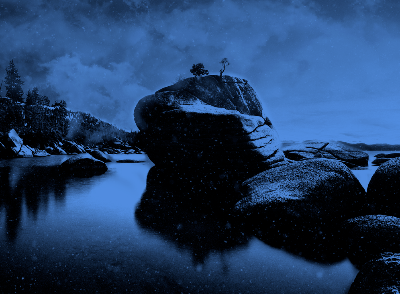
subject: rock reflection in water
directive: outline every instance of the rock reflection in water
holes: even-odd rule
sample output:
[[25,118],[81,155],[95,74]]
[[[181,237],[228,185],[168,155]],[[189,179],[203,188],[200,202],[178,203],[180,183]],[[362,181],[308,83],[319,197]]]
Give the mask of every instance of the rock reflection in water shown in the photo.
[[173,171],[156,167],[152,167],[148,173],[146,189],[135,211],[135,216],[138,223],[142,228],[156,233],[175,244],[179,248],[190,250],[192,254],[194,266],[200,268],[209,254],[213,252],[218,252],[222,253],[248,244],[250,236],[243,231],[243,225],[232,217],[230,209],[239,196],[238,191],[233,187],[228,186],[222,189],[222,179],[218,177],[213,180],[199,175],[195,177],[191,173],[189,177],[183,170]]
[[296,223],[294,224],[283,219],[279,219],[278,221],[272,221],[264,224],[265,227],[269,227],[268,230],[255,230],[254,233],[261,241],[273,247],[280,248],[290,253],[310,261],[327,264],[343,261],[346,257],[346,252],[344,248],[342,239],[337,227],[332,226],[328,226],[325,224]]
[[213,251],[223,251],[247,245],[251,236],[255,236],[269,246],[282,249],[290,253],[310,261],[327,264],[343,261],[346,257],[339,231],[335,224],[300,222],[294,223],[283,218],[277,219],[261,219],[256,223],[249,223],[245,217],[232,213],[232,209],[237,201],[243,197],[235,185],[222,177],[214,177],[186,172],[182,170],[173,170],[154,167],[148,172],[146,190],[142,197],[140,202],[136,209],[135,216],[141,227],[156,233],[176,244],[180,248],[185,248],[192,251],[195,266],[203,263],[209,253]]
[[20,224],[24,203],[28,212],[28,216],[36,219],[40,210],[46,208],[52,194],[57,202],[62,203],[65,199],[65,194],[67,178],[59,174],[57,166],[33,166],[29,168],[23,168],[6,166],[0,168],[0,208],[5,209],[6,217],[6,235],[9,242],[14,242],[17,237]]

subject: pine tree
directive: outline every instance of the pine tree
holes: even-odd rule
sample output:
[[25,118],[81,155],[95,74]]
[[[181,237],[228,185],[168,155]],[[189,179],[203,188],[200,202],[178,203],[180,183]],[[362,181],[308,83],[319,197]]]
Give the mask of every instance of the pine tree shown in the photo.
[[6,96],[10,98],[15,102],[23,102],[23,98],[22,97],[23,93],[22,86],[24,83],[18,73],[18,71],[14,64],[13,60],[11,60],[9,65],[10,66],[6,68],[7,75],[5,79],[6,88],[7,92],[6,91]]
[[26,99],[26,105],[37,105],[39,101],[39,98],[38,89],[39,88],[35,87],[31,90],[33,91],[29,90],[28,91]]

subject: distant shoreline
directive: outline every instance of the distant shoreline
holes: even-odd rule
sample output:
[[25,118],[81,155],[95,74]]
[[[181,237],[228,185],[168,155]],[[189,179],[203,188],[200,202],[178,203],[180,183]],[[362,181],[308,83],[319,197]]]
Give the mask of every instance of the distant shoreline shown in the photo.
[[[336,142],[344,145],[345,146],[356,149],[362,151],[400,151],[400,144],[395,144],[379,143],[375,144],[357,143],[350,143],[342,141],[329,141],[331,142]],[[327,141],[320,140],[322,141],[314,140],[307,140],[302,142],[294,141],[282,141],[282,147],[291,146],[289,145],[298,144],[304,142],[320,142],[325,143],[323,142],[329,142]]]

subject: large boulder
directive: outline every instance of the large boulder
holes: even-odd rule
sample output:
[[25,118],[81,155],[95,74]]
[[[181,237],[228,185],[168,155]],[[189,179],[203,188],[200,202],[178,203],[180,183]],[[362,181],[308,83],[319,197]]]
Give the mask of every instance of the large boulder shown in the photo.
[[335,259],[335,248],[327,249],[336,245],[331,242],[337,241],[338,224],[342,220],[365,213],[364,189],[348,167],[336,160],[322,159],[312,159],[303,161],[291,163],[267,170],[245,181],[242,185],[241,190],[243,198],[235,204],[236,214],[248,224],[255,234],[272,246],[285,248],[303,255],[308,254],[309,258],[322,260],[330,254],[329,260]]
[[108,169],[106,164],[103,162],[94,158],[90,155],[86,153],[75,155],[69,158],[61,163],[60,167],[60,171],[66,175],[71,176],[84,177],[88,177],[105,173]]
[[359,166],[364,167],[368,166],[369,155],[367,153],[355,149],[339,142],[322,142],[306,141],[302,143],[288,145],[283,148],[283,152],[288,159],[295,160],[297,161],[302,160],[316,158],[320,158],[335,159],[340,161],[350,167],[355,167]]
[[380,214],[400,217],[400,212],[399,208],[400,204],[400,158],[395,158],[386,162],[379,166],[373,175],[368,185],[366,198],[368,203],[373,210],[373,214]]
[[349,290],[348,294],[381,294],[400,293],[400,253],[392,253],[388,252],[375,259],[370,261],[363,266],[357,275]]
[[400,253],[400,219],[392,216],[380,215],[366,215],[346,220],[343,224],[341,231],[346,240],[348,253],[350,259],[355,265],[359,266],[377,257],[384,252],[396,252]]
[[270,121],[262,117],[262,109],[254,91],[245,80],[225,76],[222,80],[217,76],[208,76],[200,78],[190,78],[158,91],[153,95],[145,97],[139,101],[135,109],[135,121],[140,131],[137,137],[138,145],[157,166],[195,166],[210,170],[217,167],[234,170],[245,177],[271,167],[272,165],[284,160],[277,134]]
[[[247,217],[255,218],[261,221],[273,218],[277,219],[284,218],[294,222],[301,222],[308,221],[313,223],[320,220],[333,222],[359,213],[359,209],[365,209],[364,189],[348,167],[334,160],[322,159],[312,159],[310,160],[291,163],[267,170],[245,181],[241,188],[244,198],[236,204],[236,209]],[[257,223],[262,226],[262,223]]]

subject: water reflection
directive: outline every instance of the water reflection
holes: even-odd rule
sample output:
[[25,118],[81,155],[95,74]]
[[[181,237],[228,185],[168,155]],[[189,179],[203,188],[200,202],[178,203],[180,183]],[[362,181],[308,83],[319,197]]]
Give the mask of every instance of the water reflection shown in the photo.
[[0,167],[0,208],[5,208],[6,218],[6,235],[9,242],[13,242],[16,240],[21,221],[23,206],[25,204],[29,216],[36,221],[39,211],[45,210],[48,205],[51,195],[53,195],[55,200],[61,203],[65,201],[65,194],[67,178],[59,174],[58,166],[34,166],[22,168],[17,166]]
[[219,177],[211,181],[209,177],[207,181],[203,176],[191,177],[185,176],[185,171],[172,171],[156,167],[152,167],[148,173],[146,189],[135,211],[135,216],[138,223],[142,228],[158,234],[164,238],[174,243],[178,248],[190,250],[195,268],[200,268],[209,254],[213,252],[219,252],[223,258],[223,252],[247,246],[250,236],[243,231],[243,225],[231,216],[229,207],[233,207],[232,203],[236,201],[239,196],[236,187],[226,187],[221,191],[223,179]]
[[346,250],[344,249],[343,242],[340,232],[336,226],[326,224],[293,222],[283,219],[272,221],[264,221],[263,225],[265,229],[256,229],[254,232],[257,237],[265,243],[273,247],[283,249],[290,253],[310,261],[327,264],[336,263],[342,261],[346,258]]
[[251,236],[255,236],[268,245],[276,248],[280,248],[290,253],[310,261],[327,264],[343,261],[346,257],[339,231],[335,225],[302,222],[298,220],[294,221],[282,218],[249,220],[242,216],[233,216],[230,209],[242,196],[236,187],[222,177],[214,177],[191,173],[181,170],[169,170],[153,166],[148,173],[146,189],[136,210],[135,215],[138,222],[141,227],[159,234],[164,238],[171,241],[180,248],[186,248],[191,250],[193,255],[193,262],[197,265],[202,264],[207,256],[212,251],[224,251],[246,245]]

